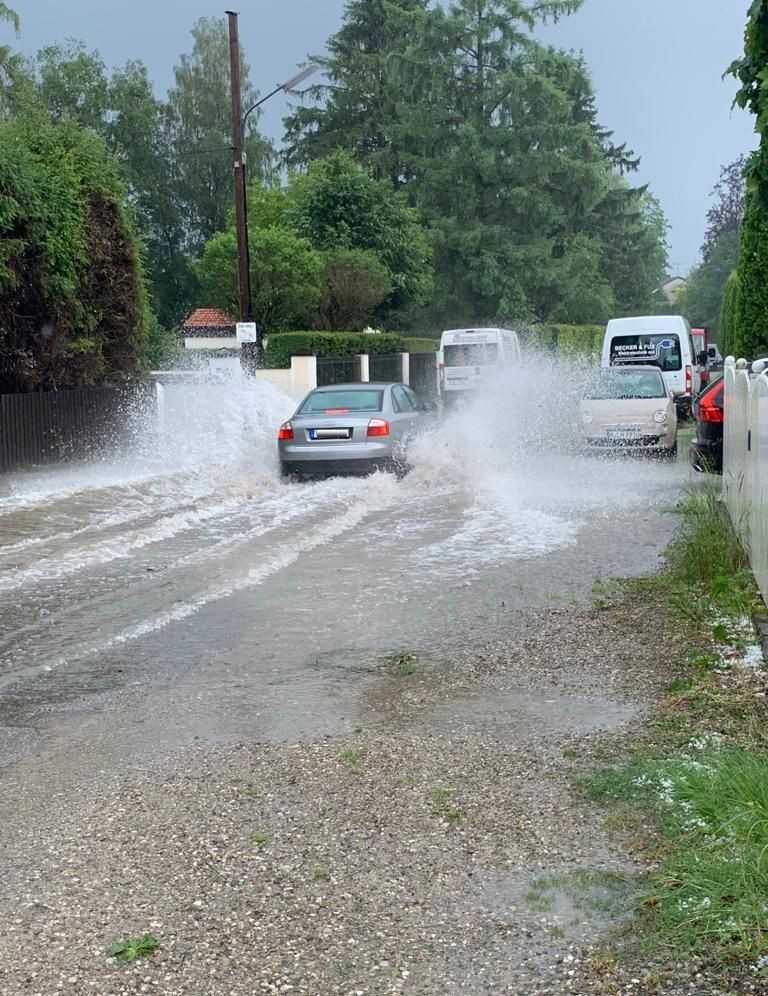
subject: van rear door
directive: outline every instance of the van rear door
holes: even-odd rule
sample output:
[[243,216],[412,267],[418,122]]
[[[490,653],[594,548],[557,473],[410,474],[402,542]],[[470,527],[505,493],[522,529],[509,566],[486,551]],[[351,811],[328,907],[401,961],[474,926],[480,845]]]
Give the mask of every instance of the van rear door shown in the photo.
[[673,333],[647,333],[643,332],[612,336],[610,343],[609,362],[611,366],[636,363],[657,365],[661,370],[667,389],[681,395],[686,392],[686,381],[679,334]]

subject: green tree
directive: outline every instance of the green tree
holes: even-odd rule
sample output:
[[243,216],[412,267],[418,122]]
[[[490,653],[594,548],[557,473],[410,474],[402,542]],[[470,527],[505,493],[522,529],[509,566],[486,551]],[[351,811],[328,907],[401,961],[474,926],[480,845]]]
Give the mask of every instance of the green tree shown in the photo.
[[[187,247],[192,254],[198,253],[212,236],[226,228],[233,197],[230,109],[229,46],[226,22],[222,19],[202,18],[191,29],[194,43],[192,53],[183,55],[175,69],[175,85],[169,92],[167,114],[167,138],[173,172],[173,180],[182,216],[186,224]],[[272,148],[258,133],[256,115],[251,115],[244,142],[251,179],[266,177],[272,169]],[[242,97],[245,109],[256,101],[257,94],[250,84],[248,63],[242,61]]]
[[340,151],[310,165],[307,173],[293,176],[289,194],[288,223],[320,251],[359,250],[374,253],[385,267],[392,290],[381,307],[380,318],[390,318],[415,305],[423,304],[429,299],[432,283],[431,252],[429,241],[416,213],[388,182],[375,180],[346,153]]
[[711,329],[714,339],[718,341],[726,282],[739,262],[741,233],[745,205],[746,185],[744,173],[747,161],[745,156],[722,168],[719,180],[712,193],[715,200],[707,214],[707,229],[701,251],[702,262],[691,272],[683,301],[684,313],[695,327],[705,326]]
[[[601,320],[610,314],[615,295],[602,265],[600,211],[609,196],[619,200],[611,158],[619,155],[593,121],[591,84],[580,59],[539,46],[529,32],[538,18],[575,9],[577,4],[527,6],[512,0],[458,0],[446,11],[438,6],[431,11],[423,32],[406,54],[403,87],[411,102],[416,202],[432,228],[435,237],[437,281],[433,317],[436,325],[449,320],[471,321],[523,317],[545,320]],[[595,293],[585,293],[584,280],[589,279]],[[596,310],[585,316],[585,305]]]
[[106,67],[98,53],[88,51],[82,42],[71,40],[64,44],[51,45],[39,51],[35,60],[39,96],[52,120],[56,122],[72,120],[101,134],[105,134],[108,109],[108,92],[109,84]]
[[[0,43],[0,118],[7,117],[17,111],[19,103],[27,99],[30,81],[30,75],[24,58],[9,45]],[[0,0],[0,26],[7,23],[18,37],[20,30],[20,20],[18,16],[13,10]]]
[[740,231],[727,231],[720,236],[712,246],[705,261],[691,272],[683,301],[684,313],[694,327],[705,327],[710,328],[714,341],[719,341],[720,319],[726,285],[731,274],[738,264],[740,253]]
[[370,251],[350,249],[339,249],[326,252],[323,257],[322,290],[315,325],[322,329],[346,331],[361,331],[371,320],[376,310],[392,290],[390,274],[377,255]]
[[765,68],[768,63],[768,0],[753,0],[748,12],[744,56],[731,65],[731,72],[741,84],[735,102],[755,115],[757,132],[760,137],[760,146],[747,165],[747,193],[738,272],[739,289],[739,308],[733,340],[747,358],[768,349],[768,79]]
[[719,325],[719,345],[721,353],[724,357],[733,355],[738,358],[741,354],[741,345],[739,338],[740,299],[741,294],[740,279],[738,270],[734,270],[730,275],[726,283]]
[[140,370],[144,353],[147,310],[139,247],[125,207],[125,192],[113,162],[101,138],[71,122],[55,125],[38,117],[0,123],[0,392],[58,387],[128,378]]
[[[313,319],[321,293],[321,258],[308,241],[285,228],[273,226],[252,229],[249,234],[251,266],[252,300],[256,320],[266,332],[299,327]],[[237,311],[238,294],[237,281],[237,243],[234,227],[215,234],[206,245],[198,266],[201,299],[208,305],[220,307],[232,313]]]
[[430,0],[347,0],[342,28],[328,41],[328,56],[314,56],[312,60],[323,68],[326,81],[309,88],[309,104],[298,108],[286,119],[288,158],[293,165],[305,165],[341,149],[348,151],[378,179],[389,179],[397,186],[410,179],[402,139],[403,102],[401,86],[388,65],[392,54],[405,51],[428,6]]

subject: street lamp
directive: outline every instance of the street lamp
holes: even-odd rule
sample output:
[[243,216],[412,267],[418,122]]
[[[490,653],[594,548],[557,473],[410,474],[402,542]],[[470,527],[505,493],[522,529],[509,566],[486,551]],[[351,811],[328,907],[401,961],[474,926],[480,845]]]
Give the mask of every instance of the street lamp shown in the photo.
[[[279,93],[291,91],[302,82],[319,70],[319,65],[311,64],[258,100],[242,114],[241,101],[241,82],[240,49],[238,31],[238,13],[227,11],[229,30],[232,106],[232,136],[234,167],[235,211],[238,249],[238,268],[240,299],[240,322],[253,323],[254,319],[251,289],[247,207],[246,156],[244,149],[246,124],[250,114]],[[241,357],[247,367],[255,364],[261,351],[261,330],[257,328],[255,342],[241,344]]]

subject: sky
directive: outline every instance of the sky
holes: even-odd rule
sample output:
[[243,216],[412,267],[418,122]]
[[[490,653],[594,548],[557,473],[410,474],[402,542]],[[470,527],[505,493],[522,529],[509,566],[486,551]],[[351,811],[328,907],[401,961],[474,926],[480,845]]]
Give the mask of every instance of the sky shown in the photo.
[[[616,142],[627,142],[643,160],[636,181],[648,184],[661,201],[670,223],[670,273],[685,275],[696,262],[705,227],[705,216],[720,168],[757,144],[751,117],[731,108],[736,82],[721,79],[726,68],[741,52],[748,0],[586,0],[580,12],[540,31],[543,41],[583,53],[594,77],[601,123],[615,132]],[[23,33],[15,44],[29,55],[48,44],[68,38],[82,39],[88,47],[98,49],[110,67],[134,58],[146,62],[160,94],[173,82],[173,66],[180,54],[190,48],[189,28],[198,17],[224,14],[212,0],[178,0],[170,5],[154,0],[8,0],[21,17]],[[339,27],[345,0],[251,0],[240,5],[240,30],[254,85],[264,93],[293,74],[294,68],[310,54],[322,53],[326,39]],[[265,106],[261,129],[279,142],[289,99],[280,95]],[[0,43],[6,40],[7,28],[1,27]]]

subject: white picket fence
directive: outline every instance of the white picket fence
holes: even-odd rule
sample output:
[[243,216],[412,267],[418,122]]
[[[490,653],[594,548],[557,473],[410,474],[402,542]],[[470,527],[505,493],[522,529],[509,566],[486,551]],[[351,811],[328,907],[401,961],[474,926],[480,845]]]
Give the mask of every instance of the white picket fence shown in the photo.
[[768,601],[768,371],[755,375],[750,374],[744,362],[728,358],[725,367],[725,409],[723,485],[726,502],[733,522],[749,549],[754,572],[764,598]]

